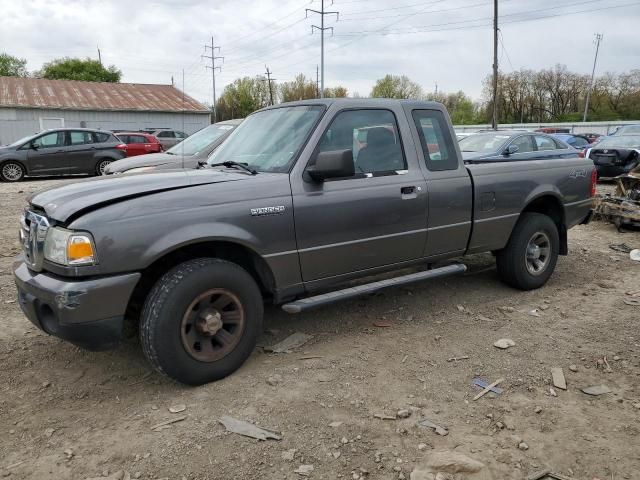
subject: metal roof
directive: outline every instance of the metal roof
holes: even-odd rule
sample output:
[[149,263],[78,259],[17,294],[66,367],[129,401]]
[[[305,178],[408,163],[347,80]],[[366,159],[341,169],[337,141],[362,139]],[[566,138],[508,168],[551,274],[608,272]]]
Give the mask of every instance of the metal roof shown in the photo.
[[35,78],[0,77],[0,107],[79,110],[118,111],[190,112],[210,113],[205,106],[171,85],[142,84],[54,80]]

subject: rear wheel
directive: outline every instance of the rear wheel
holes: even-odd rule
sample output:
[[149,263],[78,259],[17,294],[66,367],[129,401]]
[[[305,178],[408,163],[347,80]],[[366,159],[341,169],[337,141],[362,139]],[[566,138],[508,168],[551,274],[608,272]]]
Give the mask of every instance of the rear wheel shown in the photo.
[[16,182],[22,180],[25,174],[25,170],[22,164],[18,162],[14,161],[8,161],[3,163],[0,167],[0,179],[7,182]]
[[253,278],[243,269],[235,264],[217,259],[202,258],[185,262],[175,267],[160,278],[147,297],[141,315],[140,335],[144,353],[156,370],[180,382],[191,385],[199,385],[223,378],[238,369],[251,354],[262,326],[263,306],[261,293]]
[[109,159],[100,159],[96,165],[96,175],[104,175],[105,173],[105,169],[112,161]]
[[526,290],[536,289],[544,285],[552,274],[555,268],[559,251],[559,237],[558,228],[551,218],[545,215],[537,213],[523,213],[513,231],[510,239],[506,247],[497,253],[496,257],[498,274],[503,282],[515,288]]

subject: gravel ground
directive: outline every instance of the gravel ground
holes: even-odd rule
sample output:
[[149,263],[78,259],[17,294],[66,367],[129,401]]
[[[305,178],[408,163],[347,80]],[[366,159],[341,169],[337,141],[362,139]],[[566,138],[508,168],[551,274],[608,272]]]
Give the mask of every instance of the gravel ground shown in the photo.
[[[36,330],[23,316],[16,302],[10,266],[17,251],[18,218],[27,194],[41,188],[72,181],[51,179],[0,185],[0,476],[12,479],[85,479],[93,477],[160,479],[299,479],[312,464],[311,479],[408,479],[415,468],[414,479],[521,479],[545,468],[573,479],[640,479],[640,335],[638,327],[640,307],[624,304],[625,292],[640,291],[640,265],[608,245],[622,242],[640,249],[639,233],[618,233],[613,226],[598,222],[570,230],[570,256],[560,258],[555,275],[542,290],[518,292],[499,283],[491,255],[468,257],[469,272],[463,276],[401,288],[292,317],[273,307],[266,310],[265,333],[258,343],[269,346],[296,331],[314,335],[312,340],[291,354],[268,354],[259,347],[239,371],[220,382],[190,389],[151,372],[134,337],[112,352],[89,353]],[[281,433],[282,440],[259,441],[227,432],[218,419],[225,414]],[[491,393],[473,402],[479,390],[470,384],[476,376],[491,382],[503,377],[501,395]],[[551,391],[551,367],[563,367],[568,389]],[[588,397],[580,388],[605,383],[612,393]],[[445,437],[415,424],[425,418],[449,430]],[[511,338],[516,345],[504,351],[492,345],[501,338]],[[157,431],[150,427],[181,416],[186,418]],[[167,408],[183,404],[186,410],[172,414]],[[380,419],[376,415],[395,416],[398,410],[404,418]],[[430,463],[433,474],[417,472]],[[382,320],[390,327],[376,327]]]

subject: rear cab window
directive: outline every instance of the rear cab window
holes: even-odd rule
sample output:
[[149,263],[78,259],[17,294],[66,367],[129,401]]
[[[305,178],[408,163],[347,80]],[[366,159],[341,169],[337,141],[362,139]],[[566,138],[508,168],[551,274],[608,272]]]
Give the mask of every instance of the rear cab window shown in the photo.
[[457,170],[459,166],[459,162],[449,128],[442,112],[438,110],[413,110],[412,115],[418,134],[424,156],[424,160],[428,170],[432,171]]

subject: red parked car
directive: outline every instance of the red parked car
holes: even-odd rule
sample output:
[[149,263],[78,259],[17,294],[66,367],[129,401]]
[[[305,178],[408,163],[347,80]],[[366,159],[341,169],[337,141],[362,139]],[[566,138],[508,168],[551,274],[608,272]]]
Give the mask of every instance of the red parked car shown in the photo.
[[153,135],[141,132],[119,132],[115,135],[127,145],[127,156],[129,157],[151,153],[157,153],[163,151],[163,147],[155,136]]

